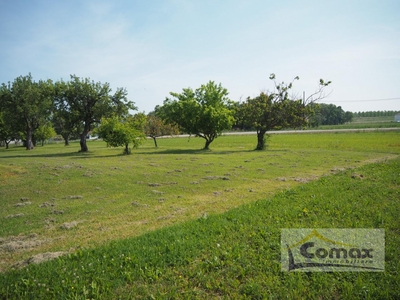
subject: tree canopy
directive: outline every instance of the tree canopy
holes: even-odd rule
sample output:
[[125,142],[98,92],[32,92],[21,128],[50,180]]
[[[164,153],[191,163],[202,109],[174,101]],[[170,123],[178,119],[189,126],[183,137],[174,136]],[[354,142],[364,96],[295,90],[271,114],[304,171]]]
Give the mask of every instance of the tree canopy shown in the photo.
[[212,80],[194,91],[190,88],[183,89],[182,94],[170,92],[171,98],[166,98],[163,106],[157,109],[157,114],[166,122],[170,124],[177,125],[181,131],[206,139],[204,149],[208,149],[212,141],[225,130],[231,129],[234,120],[233,111],[230,107],[231,102],[227,96],[228,92],[226,88],[223,88],[221,84],[217,85]]
[[15,129],[25,132],[25,137],[26,149],[30,150],[34,148],[33,137],[34,133],[40,126],[48,121],[53,105],[53,97],[54,93],[53,84],[51,80],[35,82],[30,73],[29,75],[17,77],[11,84],[10,81],[7,85],[3,83],[0,88],[0,104],[3,114],[7,115],[6,119],[8,120]]
[[353,114],[331,104],[321,104],[315,103],[325,97],[325,89],[331,82],[320,79],[318,89],[307,98],[300,99],[289,94],[297,77],[288,84],[276,81],[275,73],[269,77],[274,83],[274,90],[270,92],[262,92],[254,98],[249,97],[243,102],[234,102],[229,99],[227,89],[211,81],[194,90],[190,88],[184,88],[181,93],[170,92],[170,96],[165,99],[162,106],[157,106],[155,111],[146,116],[142,113],[131,116],[129,111],[137,109],[132,101],[128,101],[126,88],[117,88],[113,94],[109,83],[103,83],[71,75],[69,81],[60,80],[54,83],[50,80],[35,82],[30,74],[16,78],[12,83],[0,85],[0,142],[7,145],[13,139],[23,139],[27,149],[33,149],[36,140],[43,141],[55,133],[53,129],[64,138],[66,146],[71,136],[80,140],[80,152],[88,151],[86,137],[100,125],[99,132],[110,146],[124,146],[127,154],[129,142],[137,145],[141,141],[144,134],[152,138],[157,148],[157,137],[181,132],[203,138],[205,142],[204,149],[209,149],[210,144],[225,130],[230,130],[234,124],[237,128],[257,131],[257,149],[265,149],[265,136],[268,131],[289,128],[299,128],[308,125],[317,126],[321,124],[338,124],[351,121]]
[[167,135],[179,134],[179,130],[177,126],[165,123],[162,119],[156,116],[154,112],[149,114],[148,113],[145,128],[145,134],[153,139],[156,148],[157,147],[158,147],[157,141],[157,137],[159,137]]
[[72,136],[78,137],[83,130],[83,124],[79,117],[80,113],[76,111],[72,111],[70,106],[69,101],[67,101],[69,85],[68,82],[60,81],[55,82],[55,101],[53,110],[52,119],[53,125],[56,132],[62,136],[64,140],[65,146],[69,146],[69,141]]
[[10,118],[12,119],[12,116],[1,111],[0,112],[0,143],[5,143],[3,144],[7,147],[5,148],[8,149],[8,146],[11,141],[17,139],[20,135],[17,129],[14,127]]
[[144,128],[146,120],[146,115],[140,113],[133,116],[129,116],[125,118],[120,117],[115,115],[109,118],[102,118],[101,124],[95,131],[108,145],[114,147],[125,146],[124,154],[130,154],[129,144],[132,143],[134,147],[138,147],[143,141],[145,139]]
[[[271,130],[278,130],[286,128],[296,128],[305,126],[308,122],[309,117],[313,112],[313,108],[311,104],[321,97],[324,87],[330,84],[330,82],[324,82],[321,78],[319,90],[306,100],[298,99],[292,99],[289,95],[289,90],[292,88],[294,80],[298,80],[300,77],[295,77],[293,81],[288,84],[283,83],[276,83],[274,74],[271,74],[270,79],[275,81],[275,92],[267,93],[262,92],[259,96],[252,98],[248,97],[246,101],[240,104],[238,110],[238,116],[241,118],[240,123],[244,126],[257,130],[257,143],[256,150],[261,150],[265,149],[265,133]],[[319,95],[316,99],[314,95]]]
[[35,139],[38,141],[40,141],[42,146],[43,146],[45,141],[56,136],[56,133],[53,127],[51,122],[46,123],[46,124],[39,126],[35,133]]
[[328,104],[323,103],[315,105],[315,115],[311,118],[310,123],[311,121],[313,126],[326,125],[336,125],[343,124],[347,122],[351,122],[353,115],[351,112],[345,112],[341,106],[337,106],[333,104]]
[[136,109],[133,102],[127,100],[127,91],[123,88],[118,88],[114,94],[111,94],[111,89],[109,83],[92,82],[89,78],[80,78],[71,74],[71,80],[64,85],[58,92],[57,96],[58,106],[62,112],[66,110],[70,113],[66,119],[70,124],[71,128],[81,128],[80,139],[81,152],[89,151],[86,142],[86,138],[89,132],[94,129],[94,124],[99,124],[102,118],[110,117],[113,115],[123,116],[128,114],[129,109]]

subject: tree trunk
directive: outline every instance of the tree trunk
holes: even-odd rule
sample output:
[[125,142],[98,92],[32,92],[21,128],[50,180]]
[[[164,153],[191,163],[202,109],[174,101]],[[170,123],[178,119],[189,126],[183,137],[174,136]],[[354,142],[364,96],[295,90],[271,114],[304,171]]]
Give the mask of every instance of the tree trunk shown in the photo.
[[129,153],[129,149],[128,145],[130,144],[125,144],[125,148],[124,152],[127,156]]
[[265,142],[265,131],[258,131],[257,134],[257,146],[255,150],[265,150],[266,147]]
[[29,127],[27,127],[26,138],[26,150],[30,150],[34,149],[34,147],[32,139],[32,134],[33,136],[32,129]]
[[209,146],[217,136],[217,134],[216,134],[210,133],[212,134],[206,134],[202,135],[200,134],[196,135],[199,136],[205,139],[206,141],[205,145],[203,149],[205,150],[209,150]]
[[65,135],[65,134],[61,136],[64,138],[65,146],[69,146],[69,134]]
[[86,130],[84,130],[82,134],[80,136],[80,144],[81,150],[78,152],[88,152],[88,148],[86,143],[86,139],[88,131]]
[[206,144],[205,142],[204,150],[209,150],[209,145],[211,144],[212,140],[206,139]]
[[78,152],[88,152],[88,149],[86,141],[88,134],[91,129],[89,124],[85,122],[84,128],[83,131],[80,136],[80,142],[81,150]]
[[156,137],[152,137],[154,141],[155,147],[158,148],[157,141],[156,142]]

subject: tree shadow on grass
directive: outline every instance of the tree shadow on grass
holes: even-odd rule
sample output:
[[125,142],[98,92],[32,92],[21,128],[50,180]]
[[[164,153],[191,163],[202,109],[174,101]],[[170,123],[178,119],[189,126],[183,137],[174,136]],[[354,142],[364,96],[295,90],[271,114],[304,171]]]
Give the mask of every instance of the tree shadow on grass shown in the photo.
[[166,154],[176,155],[191,154],[195,154],[193,155],[200,154],[219,155],[224,154],[239,153],[243,153],[254,152],[254,150],[245,150],[241,149],[237,150],[217,150],[207,149],[209,150],[203,149],[156,149],[153,151],[141,151],[135,150],[138,152],[132,152],[132,155],[139,154],[159,155]]
[[98,158],[115,157],[120,156],[124,156],[121,151],[121,154],[99,155],[95,155],[95,152],[69,152],[67,153],[62,153],[32,154],[34,153],[16,155],[0,156],[0,159],[5,159],[26,158],[68,158],[68,157],[76,159]]
[[121,151],[117,153],[112,153],[105,155],[96,155],[96,151],[82,152],[70,152],[56,153],[36,154],[30,151],[19,154],[14,155],[0,156],[0,160],[4,159],[5,160],[9,159],[22,158],[65,158],[82,159],[101,158],[124,157],[131,157],[134,159],[136,155],[162,155],[166,154],[175,155],[184,155],[188,154],[193,155],[203,154],[210,155],[219,155],[245,153],[262,153],[281,152],[283,149],[277,150],[263,150],[245,149],[223,150],[201,149],[155,149],[150,150],[136,149],[129,155],[124,154],[121,149]]

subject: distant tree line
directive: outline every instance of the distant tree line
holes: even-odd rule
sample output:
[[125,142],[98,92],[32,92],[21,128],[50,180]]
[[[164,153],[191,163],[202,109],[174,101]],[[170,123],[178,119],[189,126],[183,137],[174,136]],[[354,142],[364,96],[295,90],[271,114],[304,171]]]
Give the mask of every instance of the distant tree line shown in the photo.
[[356,117],[393,117],[399,111],[388,110],[390,111],[384,110],[386,111],[366,111],[353,113],[353,116]]
[[341,106],[337,106],[333,104],[326,104],[323,103],[319,104],[314,104],[315,108],[314,109],[315,113],[311,117],[308,124],[312,127],[317,127],[321,125],[337,125],[351,122],[353,118],[353,113],[348,111],[344,111]]

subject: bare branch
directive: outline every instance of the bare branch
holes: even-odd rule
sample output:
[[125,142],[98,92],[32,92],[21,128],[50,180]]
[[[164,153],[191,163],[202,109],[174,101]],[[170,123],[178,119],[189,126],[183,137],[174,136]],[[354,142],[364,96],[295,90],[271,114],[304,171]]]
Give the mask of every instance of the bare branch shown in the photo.
[[305,104],[314,103],[323,99],[329,96],[332,92],[333,91],[329,92],[326,96],[325,91],[325,89],[330,83],[331,85],[331,81],[326,82],[322,79],[320,79],[320,82],[317,90],[312,94],[305,99]]

